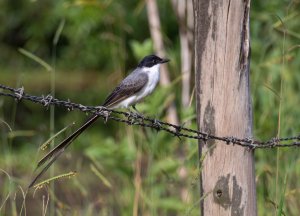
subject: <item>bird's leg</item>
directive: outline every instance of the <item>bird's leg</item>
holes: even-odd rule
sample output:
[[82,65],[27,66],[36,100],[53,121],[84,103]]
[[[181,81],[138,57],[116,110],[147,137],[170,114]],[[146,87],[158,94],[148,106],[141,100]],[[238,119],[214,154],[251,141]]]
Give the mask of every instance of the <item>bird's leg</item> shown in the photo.
[[142,119],[144,119],[144,117],[137,109],[135,104],[131,106],[134,107],[132,108],[136,111],[135,115],[136,113],[136,116]]
[[133,109],[138,113],[140,112],[137,110],[135,103],[133,106],[132,104]]
[[129,123],[132,124],[133,124],[133,123],[136,118],[136,113],[135,112],[131,112],[133,111],[129,108],[131,107],[126,108],[128,109],[127,115]]

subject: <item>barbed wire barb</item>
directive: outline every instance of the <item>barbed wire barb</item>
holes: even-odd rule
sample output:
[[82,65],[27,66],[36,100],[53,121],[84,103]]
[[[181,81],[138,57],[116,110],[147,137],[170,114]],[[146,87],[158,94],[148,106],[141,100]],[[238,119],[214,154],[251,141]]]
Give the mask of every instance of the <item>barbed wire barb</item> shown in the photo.
[[241,138],[230,136],[226,137],[218,136],[214,134],[210,134],[183,126],[185,125],[176,125],[145,116],[138,113],[120,111],[118,110],[111,110],[101,106],[87,106],[72,102],[68,98],[66,101],[57,99],[50,95],[44,96],[36,96],[25,93],[24,87],[16,89],[11,87],[0,84],[0,89],[5,90],[0,92],[0,96],[15,98],[18,102],[25,100],[40,104],[48,108],[50,105],[64,107],[69,111],[78,110],[84,112],[92,113],[101,116],[106,124],[109,118],[111,120],[132,125],[151,128],[160,131],[164,131],[180,139],[183,137],[190,139],[203,140],[204,142],[211,140],[216,140],[228,145],[237,145],[248,148],[250,150],[266,148],[291,147],[300,147],[300,135],[296,136],[279,138],[277,137],[273,137],[266,141],[259,141],[252,138]]

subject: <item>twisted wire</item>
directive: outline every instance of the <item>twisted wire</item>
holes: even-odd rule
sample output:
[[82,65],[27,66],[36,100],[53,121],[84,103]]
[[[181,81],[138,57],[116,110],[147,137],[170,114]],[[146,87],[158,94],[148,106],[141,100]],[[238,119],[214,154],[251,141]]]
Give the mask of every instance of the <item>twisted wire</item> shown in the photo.
[[70,100],[60,100],[49,95],[36,96],[25,93],[24,88],[22,87],[17,89],[0,84],[0,88],[5,91],[0,92],[0,96],[10,97],[20,101],[25,100],[40,104],[46,107],[50,106],[58,106],[65,107],[69,111],[78,110],[84,112],[93,113],[102,117],[106,120],[111,120],[131,125],[152,128],[158,131],[164,131],[179,138],[183,137],[186,138],[206,141],[213,140],[218,140],[227,145],[231,144],[249,148],[249,149],[266,148],[291,147],[300,147],[300,135],[296,136],[276,138],[276,136],[265,141],[261,141],[250,138],[244,138],[219,136],[202,132],[191,128],[185,127],[182,125],[176,125],[141,115],[137,113],[127,112],[115,110],[111,110],[100,106],[87,106],[69,101]]

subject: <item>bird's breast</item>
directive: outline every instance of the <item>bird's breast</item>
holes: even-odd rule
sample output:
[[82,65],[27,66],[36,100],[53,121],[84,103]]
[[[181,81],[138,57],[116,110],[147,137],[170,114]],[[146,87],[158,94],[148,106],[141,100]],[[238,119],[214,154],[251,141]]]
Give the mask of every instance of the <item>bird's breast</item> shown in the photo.
[[159,70],[151,70],[147,72],[148,77],[148,81],[144,88],[139,93],[137,98],[135,99],[138,101],[152,93],[155,88],[156,87],[158,83],[160,78],[160,74]]
[[157,71],[152,71],[148,72],[148,81],[145,87],[145,95],[147,95],[151,94],[157,85],[159,81],[160,75],[159,70],[155,70]]

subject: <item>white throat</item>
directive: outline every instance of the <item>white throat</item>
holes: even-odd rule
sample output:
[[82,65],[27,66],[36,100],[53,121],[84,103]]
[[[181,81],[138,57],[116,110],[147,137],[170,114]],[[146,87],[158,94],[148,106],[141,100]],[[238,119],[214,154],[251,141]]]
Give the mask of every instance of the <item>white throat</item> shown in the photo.
[[148,81],[146,85],[143,90],[142,90],[140,94],[142,97],[142,98],[152,93],[155,88],[157,85],[160,79],[160,64],[158,64],[151,67],[152,68],[143,67],[142,69],[146,74],[147,72],[148,77]]
[[159,74],[160,70],[160,64],[156,64],[158,65],[155,65],[149,68],[150,67],[144,67],[143,66],[142,71],[144,71],[150,75],[151,73],[153,75],[157,73]]

